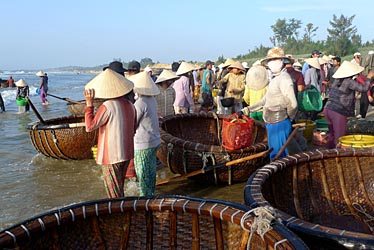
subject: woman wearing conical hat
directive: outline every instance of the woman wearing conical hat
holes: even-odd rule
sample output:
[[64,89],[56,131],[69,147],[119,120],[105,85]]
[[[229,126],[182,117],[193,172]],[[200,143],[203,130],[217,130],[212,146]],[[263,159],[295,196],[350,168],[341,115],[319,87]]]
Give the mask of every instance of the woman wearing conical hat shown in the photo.
[[[268,73],[265,67],[261,65],[252,66],[248,71],[246,75],[246,83],[245,92],[243,98],[247,105],[252,105],[260,101],[265,95],[267,91],[269,82]],[[257,111],[250,113],[250,117],[257,120],[264,122],[263,117],[263,110],[261,109]]]
[[[285,143],[290,134],[292,128],[291,121],[294,120],[297,112],[297,101],[295,95],[293,82],[285,67],[284,59],[287,59],[283,49],[278,47],[274,47],[268,51],[266,58],[262,60],[262,64],[267,66],[267,68],[271,71],[272,77],[269,84],[268,89],[264,97],[258,102],[250,106],[244,108],[239,114],[243,113],[246,114],[263,109],[263,117],[267,131],[268,141],[269,148],[273,148],[273,150],[270,154],[270,159],[273,159]],[[286,149],[279,157],[283,157],[288,155],[288,150]]]
[[174,82],[173,87],[175,91],[176,95],[175,100],[173,106],[174,106],[175,114],[180,114],[189,113],[190,108],[193,108],[194,111],[197,111],[194,102],[192,98],[192,91],[190,82],[194,81],[190,75],[191,72],[197,68],[190,63],[186,62],[182,62],[179,67],[176,73],[180,78]]
[[[20,97],[24,98],[28,98],[29,96],[29,87],[25,80],[21,79],[15,83],[15,84],[17,88],[16,99]],[[30,106],[28,102],[27,103],[25,107],[25,112],[28,112],[30,108]]]
[[229,73],[225,75],[222,79],[218,81],[218,85],[221,86],[227,85],[226,86],[225,92],[224,96],[225,98],[232,97],[235,99],[234,104],[234,112],[238,112],[239,111],[243,108],[242,106],[243,98],[245,87],[245,69],[242,64],[238,61],[237,61],[228,66],[229,72]]
[[43,105],[47,105],[48,103],[48,101],[46,97],[47,96],[48,88],[48,78],[47,74],[41,71],[37,72],[36,75],[40,77],[40,81],[39,88],[38,88],[40,91],[40,96]]
[[[89,132],[98,129],[98,138],[96,162],[102,166],[105,188],[109,198],[124,197],[124,183],[126,176],[126,172],[131,159],[134,158],[134,137],[136,126],[136,113],[134,105],[127,99],[123,97],[133,89],[133,83],[121,75],[110,69],[106,69],[86,84],[84,94],[86,102],[85,115],[85,119],[86,131]],[[100,106],[95,115],[93,103],[95,97],[105,99],[104,103]]]
[[179,78],[175,73],[169,70],[165,69],[164,69],[159,76],[155,82],[159,89],[160,90],[160,94],[156,96],[156,100],[158,105],[158,114],[159,118],[162,118],[169,115],[174,115],[174,109],[173,105],[175,98],[175,91],[171,84],[173,84],[175,80]]
[[332,77],[335,79],[332,84],[328,99],[323,112],[325,115],[326,120],[328,124],[329,132],[327,148],[331,149],[336,147],[340,137],[346,134],[347,117],[353,117],[355,108],[355,91],[363,93],[369,89],[370,83],[370,78],[374,76],[374,72],[372,70],[367,76],[359,75],[365,68],[345,60]]
[[159,95],[160,91],[148,73],[143,71],[129,78],[134,84],[134,91],[138,97],[135,103],[137,122],[137,127],[134,139],[134,162],[137,178],[139,182],[141,196],[149,196],[154,194],[156,181],[156,168],[157,162],[156,153],[161,142],[160,138],[158,114],[157,113],[157,102],[155,96]]

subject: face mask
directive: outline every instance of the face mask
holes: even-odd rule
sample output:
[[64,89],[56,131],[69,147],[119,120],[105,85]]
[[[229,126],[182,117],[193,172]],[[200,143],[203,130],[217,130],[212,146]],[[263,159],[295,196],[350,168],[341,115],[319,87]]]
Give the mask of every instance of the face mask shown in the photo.
[[283,65],[283,61],[280,59],[276,59],[278,60],[273,60],[269,61],[267,65],[269,69],[270,69],[273,74],[279,74],[282,69]]

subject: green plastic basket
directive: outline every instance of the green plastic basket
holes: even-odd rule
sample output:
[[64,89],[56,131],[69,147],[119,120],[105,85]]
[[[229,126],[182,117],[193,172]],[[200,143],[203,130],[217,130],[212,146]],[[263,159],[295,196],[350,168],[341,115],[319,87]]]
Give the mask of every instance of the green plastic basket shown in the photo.
[[27,100],[27,99],[22,97],[18,97],[16,100],[17,105],[20,106],[26,106],[28,101]]
[[300,111],[320,111],[322,108],[322,97],[319,91],[313,86],[311,86],[311,88],[298,93],[298,107]]

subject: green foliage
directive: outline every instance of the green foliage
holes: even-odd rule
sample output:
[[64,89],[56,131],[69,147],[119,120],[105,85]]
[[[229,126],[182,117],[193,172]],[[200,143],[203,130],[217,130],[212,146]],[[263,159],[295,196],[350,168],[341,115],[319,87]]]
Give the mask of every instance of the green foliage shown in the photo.
[[[273,31],[273,35],[270,40],[274,46],[282,46],[287,54],[297,55],[302,58],[305,58],[310,56],[311,51],[316,49],[327,55],[338,55],[342,57],[348,56],[351,57],[355,51],[366,50],[361,47],[370,47],[372,51],[374,44],[374,39],[370,42],[362,43],[361,35],[357,34],[357,29],[353,24],[353,22],[355,15],[348,17],[341,15],[338,17],[333,14],[333,19],[329,22],[331,27],[327,29],[328,33],[328,37],[324,40],[315,41],[313,40],[319,27],[315,27],[313,23],[307,23],[303,29],[303,34],[299,37],[302,21],[293,18],[288,20],[286,19],[278,19],[275,24],[270,27]],[[243,61],[244,60],[250,62],[264,57],[270,48],[261,45],[248,53],[243,55],[240,55],[235,59]]]
[[344,56],[348,54],[354,53],[357,47],[361,45],[361,40],[359,36],[357,36],[357,29],[353,24],[354,15],[350,17],[346,17],[342,15],[338,18],[336,15],[333,15],[333,19],[334,20],[330,21],[331,29],[327,29],[328,35],[326,42],[327,47],[330,52],[336,55]]

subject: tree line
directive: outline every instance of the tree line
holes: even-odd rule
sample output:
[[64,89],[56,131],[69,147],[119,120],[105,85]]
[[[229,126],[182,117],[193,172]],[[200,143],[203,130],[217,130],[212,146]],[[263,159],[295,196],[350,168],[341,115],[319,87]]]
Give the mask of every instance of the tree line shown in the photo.
[[[319,27],[315,27],[313,23],[308,23],[302,28],[302,21],[294,18],[288,19],[278,19],[271,27],[273,34],[269,39],[273,46],[281,46],[289,54],[298,55],[309,54],[311,51],[316,49],[328,55],[337,55],[341,57],[352,55],[360,49],[358,48],[374,46],[374,39],[371,41],[362,42],[362,38],[353,22],[356,15],[348,16],[342,15],[338,16],[334,14],[332,18],[333,19],[329,21],[330,27],[326,29],[328,34],[326,40],[314,40]],[[262,45],[251,50],[249,49],[247,54],[239,55],[234,59],[242,61],[253,61],[258,58],[263,58],[271,47],[267,47]],[[139,61],[142,67],[156,63],[150,58],[144,58]],[[226,58],[222,54],[216,61],[217,65],[224,62]],[[125,68],[128,64],[128,62],[124,62],[120,58],[114,59],[123,62]]]
[[[329,21],[330,27],[326,29],[328,34],[326,40],[313,40],[319,27],[315,27],[313,23],[308,23],[302,29],[302,21],[293,18],[289,19],[278,19],[275,24],[271,26],[273,34],[269,39],[273,45],[283,47],[287,53],[296,55],[305,54],[309,54],[312,50],[317,49],[321,51],[325,54],[339,55],[341,57],[355,53],[360,47],[374,46],[374,40],[363,43],[361,36],[358,32],[356,27],[353,23],[355,16],[346,16],[342,15],[338,16],[334,14],[331,21]],[[264,56],[270,48],[261,45],[243,55],[239,55],[236,59],[241,60],[245,60],[253,58],[260,58]],[[218,59],[220,62],[225,60],[222,55]]]

